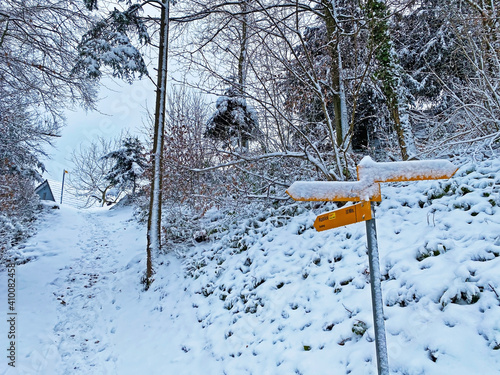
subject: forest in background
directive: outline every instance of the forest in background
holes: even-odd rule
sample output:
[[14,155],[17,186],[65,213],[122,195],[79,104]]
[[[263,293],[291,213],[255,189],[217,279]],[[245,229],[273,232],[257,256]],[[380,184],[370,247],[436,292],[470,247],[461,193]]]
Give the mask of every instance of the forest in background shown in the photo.
[[[73,159],[95,163],[90,167],[83,162],[73,184],[101,204],[107,203],[107,192],[132,194],[151,226],[156,219],[162,241],[147,247],[152,254],[174,248],[198,235],[191,223],[213,206],[224,212],[250,212],[264,206],[278,207],[288,201],[284,191],[294,180],[354,180],[356,164],[366,154],[378,161],[447,158],[466,155],[478,159],[497,156],[500,139],[500,36],[497,3],[492,0],[368,0],[350,1],[328,0],[305,1],[267,0],[149,2],[129,1],[5,0],[0,5],[0,242],[2,253],[27,235],[38,205],[33,190],[43,171],[44,146],[55,139],[64,123],[64,109],[80,105],[90,110],[95,106],[100,78],[107,76],[128,80],[146,76],[157,83],[157,106],[151,109],[151,129],[144,130],[143,144],[136,138],[126,135],[115,144],[108,140],[95,140],[93,157],[83,156],[90,149],[76,150]],[[171,80],[166,90],[167,63],[177,82]],[[161,204],[148,198],[158,192]]]

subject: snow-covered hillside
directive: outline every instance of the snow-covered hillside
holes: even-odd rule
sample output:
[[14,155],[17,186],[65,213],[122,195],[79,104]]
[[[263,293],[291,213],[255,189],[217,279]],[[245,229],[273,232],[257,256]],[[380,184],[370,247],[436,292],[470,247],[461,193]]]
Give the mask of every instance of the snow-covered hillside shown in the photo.
[[[48,211],[39,222],[38,233],[9,255],[31,261],[16,266],[17,286],[18,336],[16,369],[0,366],[0,374],[187,374],[296,374],[311,375],[334,374],[376,374],[375,351],[364,222],[319,233],[312,226],[317,215],[335,207],[292,202],[289,206],[246,214],[209,211],[199,229],[206,231],[208,240],[190,247],[181,260],[173,253],[161,256],[152,289],[144,293],[139,282],[145,270],[145,229],[134,221],[132,208],[78,210],[68,207]],[[452,180],[382,185],[383,200],[376,211],[389,358],[391,374],[500,374],[500,159],[464,164]],[[6,296],[7,282],[4,269],[0,273],[0,296]],[[7,324],[1,324],[0,336],[6,347]],[[6,297],[1,297],[2,312],[7,306]]]

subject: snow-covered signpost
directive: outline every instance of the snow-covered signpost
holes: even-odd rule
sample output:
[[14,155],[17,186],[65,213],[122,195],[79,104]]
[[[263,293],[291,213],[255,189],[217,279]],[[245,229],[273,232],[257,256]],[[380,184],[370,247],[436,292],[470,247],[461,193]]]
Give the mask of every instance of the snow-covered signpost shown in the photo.
[[369,260],[370,278],[376,347],[378,375],[389,375],[389,370],[385,329],[383,314],[383,304],[377,239],[374,208],[374,201],[381,201],[380,183],[389,182],[410,181],[451,178],[458,169],[451,162],[444,160],[413,161],[380,163],[374,162],[370,157],[365,157],[357,167],[358,182],[305,182],[299,181],[292,184],[286,192],[296,201],[352,201],[360,203],[327,213],[318,216],[314,224],[315,228],[319,231],[330,229],[366,220],[367,242]]

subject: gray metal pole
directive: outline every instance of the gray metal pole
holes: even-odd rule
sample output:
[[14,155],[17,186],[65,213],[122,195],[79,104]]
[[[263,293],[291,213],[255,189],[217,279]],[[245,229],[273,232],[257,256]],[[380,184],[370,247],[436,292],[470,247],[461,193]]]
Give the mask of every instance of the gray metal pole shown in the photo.
[[64,168],[63,170],[62,184],[61,193],[60,204],[62,204],[63,200],[63,195],[64,183],[66,171]]
[[378,249],[375,216],[374,203],[371,201],[372,216],[371,220],[366,221],[366,226],[368,249],[370,275],[370,279],[372,300],[372,305],[374,324],[378,372],[379,375],[389,375],[389,367],[388,360],[384,318],[383,313],[383,304],[381,282],[381,278]]

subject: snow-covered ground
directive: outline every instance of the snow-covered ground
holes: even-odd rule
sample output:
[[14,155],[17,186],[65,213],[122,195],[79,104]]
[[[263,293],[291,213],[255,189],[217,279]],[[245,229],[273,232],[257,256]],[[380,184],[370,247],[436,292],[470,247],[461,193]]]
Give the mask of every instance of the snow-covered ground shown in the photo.
[[[314,218],[329,207],[295,202],[284,208],[265,210],[245,216],[209,212],[199,228],[207,231],[209,240],[193,246],[180,258],[172,253],[161,257],[152,289],[144,293],[140,281],[145,269],[145,228],[134,220],[131,208],[80,210],[62,205],[61,210],[49,210],[38,222],[38,233],[10,254],[31,261],[16,266],[16,308],[17,314],[16,369],[6,366],[6,354],[0,360],[0,374],[230,374],[296,374],[311,375],[334,374],[377,374],[364,222],[319,233],[313,227]],[[392,374],[483,374],[500,374],[500,158],[462,166],[452,180],[383,184],[383,200],[376,210],[389,361]],[[4,268],[0,272],[0,342],[7,353],[7,276]]]

